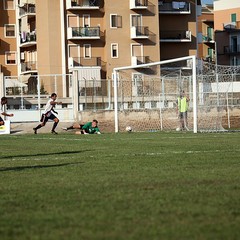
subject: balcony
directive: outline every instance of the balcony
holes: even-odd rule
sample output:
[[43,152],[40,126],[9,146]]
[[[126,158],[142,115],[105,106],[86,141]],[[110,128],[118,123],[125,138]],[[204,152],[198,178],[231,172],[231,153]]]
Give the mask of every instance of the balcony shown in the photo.
[[191,42],[191,31],[175,30],[177,31],[161,31],[160,34],[160,42]]
[[132,56],[131,61],[131,65],[134,66],[140,65],[143,64],[150,63],[149,56]]
[[228,46],[224,46],[224,54],[233,55],[239,55],[240,53],[240,45],[230,45]]
[[205,57],[204,57],[201,59],[205,62],[212,63],[216,63],[216,58],[212,56],[207,56]]
[[223,23],[223,26],[224,30],[231,32],[238,31],[240,31],[240,21],[235,21],[237,22]]
[[100,0],[67,0],[66,3],[67,9],[72,10],[76,9],[77,10],[95,10],[100,8]]
[[135,10],[143,10],[148,8],[148,0],[130,0],[130,9]]
[[140,26],[133,26],[131,29],[131,39],[148,39],[149,37],[149,32],[148,27]]
[[69,68],[80,67],[90,67],[101,66],[101,57],[92,57],[88,58],[80,57],[69,57],[68,60],[68,64]]
[[184,2],[165,2],[162,0],[163,1],[158,1],[159,11],[159,13],[164,14],[191,14],[190,5],[190,3]]
[[31,5],[27,4],[27,5],[22,6],[24,7],[19,7],[19,16],[22,17],[27,15],[34,16],[36,15],[36,10],[35,5]]
[[207,35],[203,35],[202,37],[202,41],[205,43],[215,43],[214,39],[213,41],[213,36]]
[[35,72],[37,71],[37,62],[35,61],[28,61],[30,62],[25,62],[21,63],[21,71],[22,73]]
[[22,32],[20,35],[20,47],[29,47],[35,45],[36,45],[36,35],[35,31],[28,33],[26,32]]
[[68,39],[100,39],[100,27],[69,27],[68,30]]

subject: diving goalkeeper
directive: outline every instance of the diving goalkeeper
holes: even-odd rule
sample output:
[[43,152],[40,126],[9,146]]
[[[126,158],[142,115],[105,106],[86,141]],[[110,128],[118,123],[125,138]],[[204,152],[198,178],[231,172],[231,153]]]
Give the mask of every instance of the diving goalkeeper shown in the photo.
[[79,131],[76,131],[76,134],[101,134],[101,133],[98,127],[98,122],[95,118],[92,122],[88,122],[83,125],[81,124],[77,124],[79,123],[73,124],[72,126],[65,128],[61,128],[66,131],[73,129],[79,129]]

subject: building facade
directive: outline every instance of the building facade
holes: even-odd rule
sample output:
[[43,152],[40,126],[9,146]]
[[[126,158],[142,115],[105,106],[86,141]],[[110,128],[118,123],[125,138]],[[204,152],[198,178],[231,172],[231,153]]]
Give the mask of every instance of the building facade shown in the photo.
[[[112,70],[116,67],[136,65],[192,55],[197,55],[198,46],[197,41],[197,17],[200,13],[200,0],[173,1],[167,0],[162,1],[156,0],[130,0],[116,1],[106,0],[3,0],[0,3],[0,37],[1,41],[0,50],[0,62],[4,76],[21,76],[23,83],[28,85],[28,92],[34,93],[37,88],[36,76],[41,75],[61,74],[65,75],[77,71],[79,80],[94,79],[112,79]],[[58,93],[63,97],[67,97],[70,84],[67,77],[59,81]],[[48,82],[51,78],[45,78],[42,84],[43,92],[55,91]]]
[[236,0],[230,0],[232,1],[224,0],[214,1],[214,23],[215,37],[217,44],[217,56],[218,64],[223,65],[240,65],[240,1]]
[[201,1],[197,0],[177,1],[166,0],[158,2],[159,6],[159,21],[160,43],[160,56],[161,60],[193,55],[198,55],[197,51],[198,47],[198,32],[197,19],[201,14]]
[[216,63],[216,57],[215,46],[216,46],[214,30],[214,22],[213,5],[204,5],[202,8],[202,12],[201,16],[198,17],[198,26],[199,36],[200,40],[198,46],[198,54],[199,58],[205,61],[212,63]]
[[146,63],[152,61],[159,61],[159,42],[157,4],[156,0],[151,2],[151,9],[148,5],[148,1],[136,0],[116,2],[113,6],[112,1],[90,0],[83,1],[63,0],[4,0],[0,2],[1,20],[3,24],[1,34],[2,42],[1,53],[1,62],[3,66],[4,75],[24,75],[27,80],[31,79],[31,75],[51,74],[56,73],[62,74],[71,73],[73,69],[78,70],[79,74],[79,78],[97,78],[110,79],[114,67],[119,66]]

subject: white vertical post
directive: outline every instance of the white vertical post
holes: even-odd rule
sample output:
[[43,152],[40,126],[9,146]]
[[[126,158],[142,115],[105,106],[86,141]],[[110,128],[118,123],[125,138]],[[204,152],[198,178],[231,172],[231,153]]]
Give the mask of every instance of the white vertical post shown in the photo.
[[57,93],[58,93],[57,90],[58,92],[57,85],[57,77],[58,76],[54,75],[54,90],[55,88],[54,92]]
[[[0,72],[0,96],[5,96],[5,80],[3,76],[3,74],[4,73]],[[0,70],[1,72],[1,68]]]
[[118,126],[118,96],[117,81],[117,73],[115,69],[113,69],[114,85],[114,111],[115,115],[114,113],[115,117],[115,132],[117,133],[119,131]]
[[197,86],[196,79],[197,81],[196,76],[196,57],[194,56],[192,56],[192,60],[193,62],[192,67],[193,67],[192,71],[193,79],[193,132],[196,133],[197,133]]
[[228,92],[226,92],[227,105],[227,109],[228,123],[228,127],[230,130],[231,125],[230,127],[230,118],[229,105],[228,96]]
[[74,121],[78,121],[79,119],[79,113],[78,115],[79,107],[79,92],[78,75],[78,71],[73,71],[72,80],[72,91],[73,91],[72,95],[73,103],[73,111]]
[[[60,11],[61,15],[60,19],[61,29],[61,37],[62,59],[61,58],[62,66],[62,90],[63,92],[62,97],[66,97],[67,96],[66,81],[66,57],[64,53],[66,52],[65,37],[65,29],[64,16],[65,2],[66,1],[62,0],[60,2]],[[72,1],[69,0],[68,2],[68,3]]]
[[109,79],[108,84],[108,108],[110,111],[111,107],[111,85],[112,83]]
[[[163,120],[162,113],[161,108],[162,110],[161,103],[161,92],[159,95],[159,104],[160,118],[160,124],[161,132],[163,129]],[[163,103],[163,105],[165,100],[163,96],[163,101],[162,101]]]
[[38,100],[38,108],[40,116],[41,116],[40,111],[40,106],[41,108],[40,101],[40,87],[41,89],[40,85],[41,83],[40,82],[40,78],[38,74],[37,79],[37,84],[38,82],[37,86]]

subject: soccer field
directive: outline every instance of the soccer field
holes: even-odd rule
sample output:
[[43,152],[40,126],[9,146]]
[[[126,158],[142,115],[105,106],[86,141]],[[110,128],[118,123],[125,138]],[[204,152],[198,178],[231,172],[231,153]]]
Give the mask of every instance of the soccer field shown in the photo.
[[174,133],[128,133],[93,135],[75,135],[71,133],[65,133],[54,136],[49,134],[5,135],[0,136],[1,141],[0,164],[0,234],[1,240],[52,239],[137,239],[240,239],[240,211],[240,164],[239,133],[214,133],[198,134],[178,132]]

